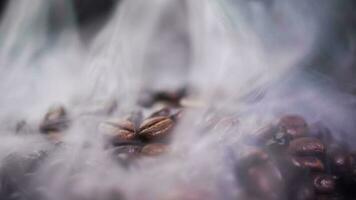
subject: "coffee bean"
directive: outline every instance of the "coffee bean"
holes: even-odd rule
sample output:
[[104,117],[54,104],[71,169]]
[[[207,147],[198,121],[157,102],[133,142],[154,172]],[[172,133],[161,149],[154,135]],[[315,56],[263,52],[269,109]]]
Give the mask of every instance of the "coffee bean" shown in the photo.
[[154,143],[153,144],[149,144],[144,146],[142,149],[141,153],[144,155],[149,156],[156,156],[161,155],[167,152],[168,150],[168,146],[164,144]]
[[147,119],[143,121],[139,128],[139,132],[138,133],[142,138],[149,139],[149,140],[161,138],[168,135],[172,128],[174,123],[172,119],[168,117],[164,117],[160,116],[158,117],[152,117]]
[[69,124],[69,120],[68,120],[66,111],[63,106],[55,106],[57,107],[52,107],[46,114],[40,125],[40,132],[44,133],[53,132],[59,132],[64,130],[68,128]]
[[112,119],[104,122],[99,125],[99,130],[105,134],[110,137],[110,138],[113,142],[118,141],[127,141],[135,139],[136,135],[135,127],[133,123],[128,120]]
[[278,124],[279,129],[283,132],[287,133],[289,135],[293,138],[296,138],[306,136],[308,127],[306,122],[301,116],[295,115],[288,115],[281,118]]
[[334,192],[336,188],[335,177],[331,176],[332,175],[322,174],[316,174],[318,175],[314,175],[313,179],[313,183],[315,190],[319,193],[330,193]]
[[270,162],[268,162],[263,164],[252,166],[247,170],[247,175],[248,191],[252,194],[267,200],[272,200],[283,199],[284,183],[283,179],[280,174],[279,170]]
[[298,138],[290,142],[288,149],[289,153],[290,153],[293,155],[324,155],[326,150],[326,148],[324,144],[318,139],[310,137],[301,137],[303,138]]
[[306,156],[302,157],[298,156],[293,156],[291,160],[294,165],[295,166],[302,169],[308,169],[314,171],[323,171],[324,169],[324,165],[321,160],[315,157]]
[[299,182],[291,185],[290,186],[290,187],[292,190],[291,194],[290,194],[288,199],[295,200],[315,200],[315,197],[316,195],[312,184],[304,182]]
[[153,96],[154,96],[155,101],[164,101],[174,105],[178,105],[180,100],[181,99],[187,95],[187,88],[185,87],[175,90],[171,91],[159,91],[155,92]]
[[245,157],[240,160],[237,164],[236,168],[238,172],[239,173],[244,176],[246,173],[246,172],[251,166],[258,165],[266,163],[269,159],[269,155],[265,152],[263,151],[258,150],[250,152]]

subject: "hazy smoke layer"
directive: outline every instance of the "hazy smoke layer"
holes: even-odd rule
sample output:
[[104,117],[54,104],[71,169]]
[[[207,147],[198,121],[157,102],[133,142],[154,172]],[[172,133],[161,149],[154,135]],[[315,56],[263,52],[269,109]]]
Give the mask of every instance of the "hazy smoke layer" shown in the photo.
[[[277,0],[273,1],[165,0],[127,0],[119,4],[111,18],[90,45],[83,46],[78,37],[69,2],[40,0],[13,0],[9,5],[0,26],[0,110],[1,128],[0,159],[1,173],[21,183],[21,193],[15,195],[14,199],[43,199],[47,200],[80,199],[120,199],[122,194],[127,199],[139,200],[168,199],[176,190],[193,189],[206,193],[207,199],[236,199],[239,191],[233,178],[233,161],[247,149],[241,140],[260,127],[271,122],[285,113],[296,113],[305,116],[308,121],[315,122],[323,120],[338,137],[348,137],[350,142],[356,140],[351,131],[356,128],[353,122],[355,103],[352,97],[341,93],[327,80],[321,76],[304,70],[305,61],[312,55],[316,39],[320,35],[321,13],[329,13],[328,6],[320,7],[308,1]],[[118,102],[118,109],[112,116],[120,117],[139,108],[135,103],[140,93],[145,89],[170,89],[187,85],[194,92],[193,96],[203,102],[204,106],[188,110],[185,117],[177,127],[171,153],[157,160],[144,159],[134,168],[129,170],[117,164],[108,151],[103,148],[103,139],[97,130],[98,123],[106,118],[101,115],[93,115],[92,111],[100,104],[114,100]],[[60,103],[67,107],[73,124],[64,134],[64,142],[60,145],[53,145],[37,131],[38,124],[49,106]],[[217,129],[202,133],[196,125],[212,112],[236,116],[240,122],[229,131]],[[40,158],[42,164],[31,173],[23,175],[24,169]],[[15,129],[21,119],[28,122],[22,132],[15,134]],[[57,21],[58,27],[50,28],[49,19]]]

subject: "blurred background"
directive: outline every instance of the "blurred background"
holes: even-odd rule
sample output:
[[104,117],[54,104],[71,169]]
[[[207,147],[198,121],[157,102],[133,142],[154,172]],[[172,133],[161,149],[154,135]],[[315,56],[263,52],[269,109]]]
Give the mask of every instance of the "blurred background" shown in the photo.
[[[325,19],[321,21],[325,24],[322,24],[319,36],[313,55],[305,62],[305,66],[309,69],[324,74],[326,79],[330,79],[334,81],[339,89],[356,95],[356,18],[356,1],[352,0],[330,0],[333,7],[329,9],[333,11],[326,16],[318,16]],[[115,9],[120,0],[72,0],[72,5],[69,5],[73,8],[75,21],[79,26],[80,35],[84,43],[88,43],[93,37],[103,26]],[[64,8],[58,2],[58,6],[53,8],[51,23],[54,27],[58,26],[58,18],[62,18],[61,13],[67,13],[59,11]],[[0,11],[2,15],[9,0],[0,0]],[[273,5],[273,0],[249,0],[252,1],[264,1],[266,4]],[[310,1],[311,4],[320,3],[320,7],[325,6],[322,1]],[[188,44],[185,48],[189,48]]]

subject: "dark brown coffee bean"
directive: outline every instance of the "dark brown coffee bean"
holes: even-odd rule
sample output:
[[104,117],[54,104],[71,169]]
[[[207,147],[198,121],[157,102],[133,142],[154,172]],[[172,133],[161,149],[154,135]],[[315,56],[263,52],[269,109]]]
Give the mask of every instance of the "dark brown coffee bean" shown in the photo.
[[143,121],[139,128],[139,133],[138,131],[139,136],[140,136],[146,139],[156,139],[161,138],[168,135],[168,134],[171,130],[173,127],[174,123],[172,119],[168,117],[151,117],[153,118],[149,118]]
[[321,160],[315,157],[306,156],[300,157],[302,156],[293,156],[291,160],[294,165],[295,166],[302,169],[308,169],[314,171],[323,171],[324,169],[324,165]]
[[240,173],[244,176],[246,173],[246,172],[251,166],[258,165],[266,163],[269,159],[269,155],[265,152],[260,150],[256,150],[249,153],[245,157],[240,160],[236,167],[237,167],[238,173]]
[[154,143],[153,144],[149,144],[144,146],[142,149],[141,153],[144,155],[149,156],[156,156],[161,155],[167,152],[168,150],[168,146],[164,144]]
[[155,101],[164,101],[174,105],[178,105],[180,100],[181,99],[187,95],[187,88],[183,87],[184,88],[180,88],[174,91],[159,91],[155,92],[153,96],[154,96]]
[[290,153],[293,155],[324,155],[326,150],[326,148],[324,144],[318,139],[310,137],[301,137],[303,138],[298,138],[294,140],[291,141],[288,148],[289,153]]
[[43,133],[55,132],[59,132],[64,130],[68,128],[69,124],[69,119],[68,121],[66,110],[61,106],[55,106],[57,107],[52,107],[46,114],[40,125],[40,131]]
[[314,175],[313,179],[313,183],[315,190],[319,193],[331,193],[335,191],[336,187],[335,177],[331,176],[332,175],[322,174],[316,174],[318,175]]
[[136,135],[135,127],[133,123],[128,120],[112,119],[104,122],[99,125],[99,130],[108,136],[113,142],[118,141],[126,141],[135,139]]
[[296,138],[306,136],[308,127],[306,122],[301,116],[295,115],[288,115],[281,118],[278,124],[280,131],[284,132],[291,136],[292,138]]

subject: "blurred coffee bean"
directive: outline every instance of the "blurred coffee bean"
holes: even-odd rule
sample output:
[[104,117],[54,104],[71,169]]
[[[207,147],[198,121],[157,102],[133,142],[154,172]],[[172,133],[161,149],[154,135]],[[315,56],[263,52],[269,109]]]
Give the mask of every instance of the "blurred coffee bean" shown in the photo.
[[314,189],[312,184],[304,182],[298,182],[291,185],[290,186],[290,190],[292,190],[289,195],[289,198],[287,199],[294,200],[315,200],[316,196]]
[[69,120],[68,120],[66,111],[63,106],[57,106],[50,108],[50,109],[46,114],[40,125],[40,130],[42,133],[55,132],[59,132],[64,130],[68,128],[69,126]]
[[313,176],[313,183],[315,190],[319,193],[331,193],[335,191],[336,187],[335,177],[331,176],[332,175],[322,174],[318,174]]
[[160,116],[158,117],[152,117],[147,119],[143,121],[139,128],[139,132],[138,133],[142,138],[151,140],[161,138],[167,136],[173,127],[174,123],[172,119],[168,117]]
[[279,171],[274,164],[270,162],[266,162],[266,163],[258,165],[251,166],[247,171],[247,183],[248,187],[247,190],[252,194],[264,199],[269,200],[273,200],[284,199],[284,182]]
[[290,153],[293,155],[324,155],[326,148],[324,144],[318,139],[310,137],[301,137],[303,138],[298,138],[294,140],[291,141],[288,148],[289,153]]
[[131,121],[127,120],[116,119],[112,119],[104,122],[99,125],[99,131],[100,131],[108,136],[113,142],[118,141],[127,141],[135,139],[136,135],[135,127],[133,123]]
[[238,164],[237,162],[237,170],[241,175],[245,175],[248,168],[252,166],[257,165],[263,164],[269,160],[269,156],[265,151],[257,150],[255,151],[249,152],[248,154],[241,159],[240,160]]
[[164,144],[156,143],[152,143],[154,144],[148,144],[143,147],[141,151],[142,154],[148,156],[156,156],[161,155],[167,152],[168,150],[168,146]]
[[321,160],[315,157],[306,156],[300,157],[302,156],[293,156],[291,160],[294,165],[295,166],[302,169],[308,169],[314,171],[324,171],[324,165]]
[[178,89],[170,91],[159,91],[155,92],[153,96],[154,96],[155,101],[164,101],[172,104],[173,105],[179,105],[180,100],[187,95],[187,88],[185,87],[183,87]]
[[308,129],[307,123],[306,122],[301,116],[295,115],[288,115],[281,118],[278,124],[280,131],[284,132],[291,136],[292,138],[296,138],[306,136]]

